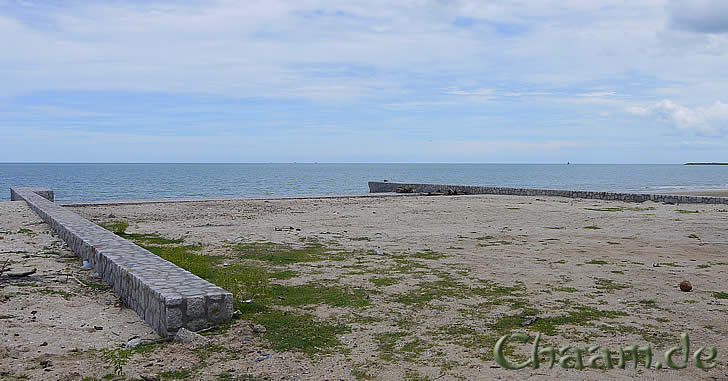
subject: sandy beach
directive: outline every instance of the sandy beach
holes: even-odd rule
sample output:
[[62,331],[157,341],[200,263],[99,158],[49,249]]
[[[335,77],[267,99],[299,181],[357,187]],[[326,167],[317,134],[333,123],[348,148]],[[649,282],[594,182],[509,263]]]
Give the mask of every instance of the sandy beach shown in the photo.
[[[647,379],[728,379],[728,257],[727,209],[725,205],[672,205],[542,197],[494,196],[416,196],[336,199],[229,201],[76,207],[71,209],[96,223],[129,222],[127,233],[161,238],[138,243],[209,258],[213,267],[263,275],[267,283],[245,303],[229,327],[208,333],[206,345],[168,343],[145,346],[132,352],[122,371],[128,378],[249,379],[382,379],[443,380],[460,379]],[[155,337],[150,328],[124,307],[114,307],[114,295],[101,287],[88,287],[94,279],[24,203],[0,202],[0,249],[12,262],[13,272],[35,267],[40,271],[22,282],[3,278],[0,328],[2,335],[0,369],[9,377],[81,379],[114,373],[99,350],[117,348],[134,336]],[[665,350],[678,344],[680,333],[689,333],[692,351],[703,345],[718,348],[718,366],[706,372],[690,364],[683,370],[633,368],[604,370],[552,368],[505,370],[493,360],[493,348],[499,337],[514,332],[543,335],[542,342],[560,346],[602,346],[614,351],[621,345],[651,345],[658,361]],[[514,362],[527,360],[532,346],[513,344],[508,356]],[[681,280],[692,284],[690,293],[679,290]],[[74,274],[83,284],[62,274]]]

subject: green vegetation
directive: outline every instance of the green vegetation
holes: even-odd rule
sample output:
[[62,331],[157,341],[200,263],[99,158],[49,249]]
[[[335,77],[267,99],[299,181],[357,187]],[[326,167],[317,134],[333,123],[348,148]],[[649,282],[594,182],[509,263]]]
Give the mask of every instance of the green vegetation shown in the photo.
[[682,210],[680,209],[675,211],[678,213],[684,214],[688,214],[699,213],[699,211],[697,210]]
[[728,299],[728,292],[713,292],[712,294],[714,298],[721,299]]
[[482,243],[478,244],[478,246],[483,247],[495,246],[508,245],[512,244],[512,242],[503,240],[493,240],[495,241],[490,241],[486,243]]
[[275,350],[297,350],[310,355],[317,353],[327,353],[332,348],[340,345],[338,335],[350,332],[350,328],[342,324],[332,324],[328,322],[314,320],[312,315],[292,313],[278,310],[272,310],[247,316],[253,321],[266,327],[266,337]]
[[115,234],[119,235],[125,233],[125,232],[129,225],[128,222],[121,220],[117,221],[116,221],[105,224],[100,224],[101,227],[114,233]]
[[587,264],[604,265],[606,265],[608,264],[608,262],[601,260],[592,260],[584,263]]
[[419,338],[415,337],[410,340],[405,340],[410,334],[399,330],[395,332],[386,332],[375,334],[373,339],[376,343],[380,358],[386,361],[412,361],[419,357],[429,345]]
[[575,288],[571,287],[557,287],[559,288],[554,288],[553,291],[565,292],[572,293],[578,292],[579,290]]
[[606,212],[621,212],[626,210],[633,211],[642,211],[655,210],[655,208],[653,207],[648,207],[644,208],[640,207],[605,207],[603,208],[585,208],[585,210],[595,211]]
[[58,290],[50,288],[45,288],[37,290],[37,292],[48,295],[57,295],[62,297],[67,300],[70,300],[73,295],[73,294],[70,293],[63,290]]
[[592,226],[588,226],[584,227],[584,229],[597,230],[601,229],[601,228],[597,226],[591,225]]
[[177,369],[179,370],[168,371],[164,371],[157,374],[157,377],[162,380],[184,379],[189,377],[193,374],[191,370],[187,369]]
[[326,260],[343,260],[347,258],[346,252],[329,248],[317,242],[310,242],[301,248],[293,248],[285,245],[269,242],[254,242],[234,245],[233,249],[239,252],[244,259],[254,259],[269,262],[276,265],[283,265],[302,262],[310,262]]
[[353,237],[349,238],[350,240],[355,241],[370,241],[370,238],[365,236],[363,237]]
[[24,228],[20,228],[17,233],[20,234],[24,234],[29,237],[33,237],[37,234],[30,229]]
[[659,265],[670,267],[684,267],[684,266],[677,264],[673,262],[666,262],[662,263],[659,263]]
[[103,358],[107,365],[107,369],[110,369],[114,371],[115,375],[120,376],[124,376],[123,370],[123,366],[127,364],[133,352],[129,349],[106,349],[106,348],[101,351]]
[[615,290],[619,290],[633,287],[630,285],[617,283],[612,280],[608,279],[597,279],[595,287],[600,290],[607,290],[609,293]]
[[415,252],[412,256],[416,258],[422,259],[435,260],[440,259],[446,256],[445,254],[436,252],[428,249],[426,249],[421,251]]
[[[526,330],[540,332],[547,335],[564,335],[575,332],[573,327],[594,327],[594,322],[603,319],[612,319],[622,316],[626,316],[625,312],[620,311],[600,310],[591,306],[579,305],[561,315],[554,316],[540,317],[540,313],[536,308],[523,306],[520,313],[502,316],[494,320],[490,320],[486,325],[486,330],[479,328],[474,328],[458,323],[441,327],[437,333],[444,336],[445,340],[470,348],[492,348],[497,340],[503,335],[521,330]],[[480,352],[479,357],[485,360],[492,360],[492,351]],[[535,317],[539,317],[524,329],[521,325],[524,321]],[[509,357],[519,359],[523,355],[513,354],[513,348],[509,348]]]
[[154,233],[127,233],[126,230],[129,226],[128,222],[121,220],[105,224],[100,224],[100,226],[123,238],[135,241],[135,243],[140,244],[162,245],[169,244],[179,244],[183,242],[183,239],[170,239],[164,238]]
[[282,270],[278,271],[275,271],[269,274],[269,277],[272,279],[285,280],[293,278],[298,276],[298,272],[291,270]]
[[396,278],[386,277],[379,277],[377,278],[370,278],[369,281],[376,285],[378,287],[384,287],[392,285],[398,283],[398,281]]
[[275,304],[287,306],[301,306],[315,304],[326,304],[337,307],[362,307],[369,304],[369,300],[367,292],[362,289],[349,288],[344,286],[335,286],[333,287],[308,284],[297,286],[290,286],[274,285],[270,286],[270,302]]

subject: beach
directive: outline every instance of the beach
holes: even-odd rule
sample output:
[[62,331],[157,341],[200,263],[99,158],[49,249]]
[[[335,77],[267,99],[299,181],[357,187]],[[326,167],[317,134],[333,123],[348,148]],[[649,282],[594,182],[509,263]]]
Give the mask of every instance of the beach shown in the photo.
[[[220,201],[72,207],[73,211],[97,223],[128,222],[126,233],[139,237],[137,243],[210,260],[210,266],[259,278],[259,289],[246,289],[252,296],[239,301],[240,309],[231,325],[208,333],[206,345],[165,343],[132,352],[122,371],[129,377],[185,377],[192,379],[232,379],[245,376],[273,379],[579,379],[723,379],[728,377],[725,360],[728,349],[728,242],[726,206],[704,204],[674,205],[545,197],[483,195],[479,196],[421,196],[320,199]],[[5,280],[2,286],[2,368],[14,377],[26,375],[33,379],[90,376],[99,378],[111,372],[99,349],[117,348],[134,336],[155,337],[150,328],[128,309],[114,306],[113,292],[88,286],[94,279],[24,203],[2,202],[1,251],[10,253],[14,270],[37,267],[40,271],[22,282]],[[550,368],[507,370],[495,363],[493,349],[500,336],[516,332],[543,336],[544,345],[587,347],[595,344],[615,350],[620,346],[651,344],[657,360],[687,332],[694,347],[709,346],[718,348],[718,366],[705,372],[690,364],[682,370],[632,368],[607,370]],[[512,344],[508,357],[514,362],[527,361],[531,344]],[[680,291],[681,281],[690,281],[692,291]],[[39,365],[50,357],[51,367]],[[101,315],[100,322],[87,320]]]

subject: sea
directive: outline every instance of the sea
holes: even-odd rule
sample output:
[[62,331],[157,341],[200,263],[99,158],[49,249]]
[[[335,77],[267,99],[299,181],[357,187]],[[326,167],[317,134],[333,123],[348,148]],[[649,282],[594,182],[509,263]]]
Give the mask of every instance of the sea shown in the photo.
[[52,188],[58,201],[127,200],[169,198],[215,198],[259,196],[323,195],[360,194],[368,192],[367,181],[414,182],[558,189],[650,193],[663,193],[728,189],[728,166],[661,164],[462,164],[407,164],[385,163],[370,164],[328,163],[93,163],[0,163],[0,201],[9,200],[11,186],[35,186]]

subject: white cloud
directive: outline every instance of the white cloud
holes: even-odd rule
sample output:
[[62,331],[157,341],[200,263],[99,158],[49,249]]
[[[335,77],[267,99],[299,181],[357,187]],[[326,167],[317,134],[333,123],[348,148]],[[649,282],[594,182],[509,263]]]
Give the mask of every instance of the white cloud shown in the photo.
[[646,106],[635,106],[627,109],[628,112],[637,115],[657,118],[659,120],[668,121],[681,130],[713,135],[728,132],[728,104],[717,101],[711,105],[706,107],[696,107],[692,108],[680,105],[670,100],[663,100],[654,104]]
[[577,96],[582,97],[606,97],[617,96],[616,92],[612,91],[600,91],[598,92],[593,92],[577,94]]

